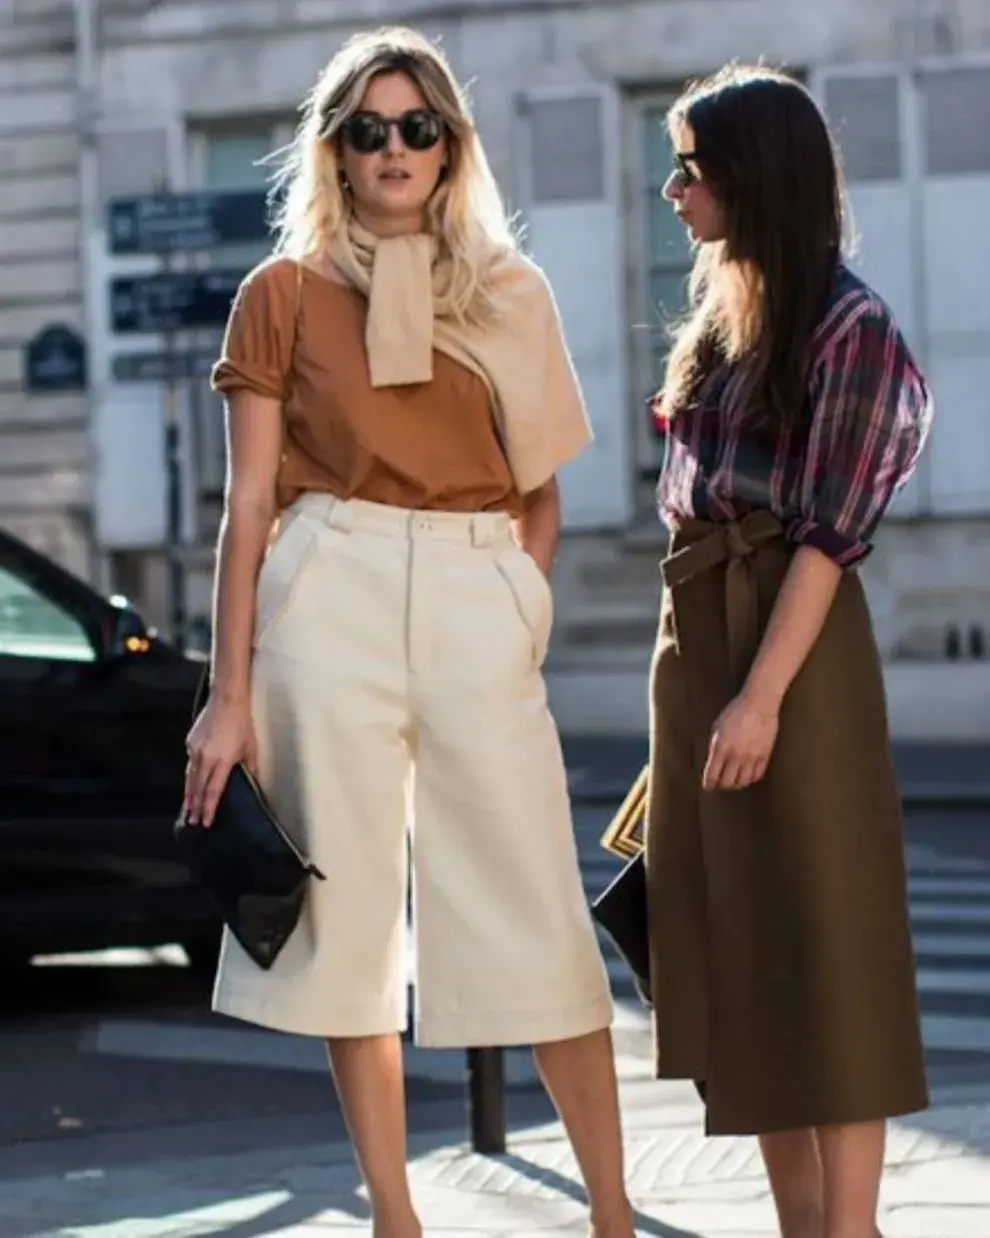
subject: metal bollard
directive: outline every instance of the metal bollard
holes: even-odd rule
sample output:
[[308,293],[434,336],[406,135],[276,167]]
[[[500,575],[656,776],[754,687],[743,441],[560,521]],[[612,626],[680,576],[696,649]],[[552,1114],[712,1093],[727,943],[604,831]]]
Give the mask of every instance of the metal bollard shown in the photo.
[[470,1120],[472,1148],[475,1152],[487,1155],[504,1153],[506,1149],[506,1106],[504,1050],[500,1048],[472,1048],[467,1050],[468,1063]]

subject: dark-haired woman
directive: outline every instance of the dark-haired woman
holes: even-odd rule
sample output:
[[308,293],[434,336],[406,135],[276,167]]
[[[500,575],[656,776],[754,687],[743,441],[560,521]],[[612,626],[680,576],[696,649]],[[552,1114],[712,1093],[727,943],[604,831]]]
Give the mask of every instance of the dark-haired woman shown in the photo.
[[803,87],[776,71],[733,67],[689,89],[669,116],[676,165],[664,192],[696,243],[691,312],[676,336],[656,414],[666,426],[668,447],[658,493],[660,513],[672,532],[652,677],[652,730],[647,829],[652,994],[656,1013],[659,1075],[700,1080],[710,1134],[751,1133],[760,1137],[784,1238],[874,1238],[886,1119],[927,1105],[907,909],[899,799],[891,760],[881,668],[857,568],[893,495],[913,470],[931,421],[927,385],[884,303],[842,262],[843,192],[836,154],[822,115]]

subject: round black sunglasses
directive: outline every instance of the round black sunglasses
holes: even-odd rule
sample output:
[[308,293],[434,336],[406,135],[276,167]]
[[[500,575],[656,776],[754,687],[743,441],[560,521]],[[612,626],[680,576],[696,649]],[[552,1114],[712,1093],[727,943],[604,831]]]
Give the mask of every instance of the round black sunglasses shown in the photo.
[[374,111],[360,111],[351,116],[342,127],[342,135],[347,142],[358,154],[371,154],[381,151],[387,146],[390,131],[393,126],[397,129],[404,145],[410,150],[423,151],[430,149],[440,141],[444,131],[444,121],[437,111],[426,108],[414,108],[406,111],[397,117],[386,117]]

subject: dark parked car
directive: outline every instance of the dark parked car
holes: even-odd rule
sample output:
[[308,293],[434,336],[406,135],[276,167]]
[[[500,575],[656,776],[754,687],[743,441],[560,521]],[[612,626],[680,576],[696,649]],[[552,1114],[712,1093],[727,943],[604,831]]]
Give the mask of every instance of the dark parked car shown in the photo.
[[185,756],[184,743],[202,663],[187,657],[146,627],[138,614],[121,600],[112,601],[10,535],[0,532],[0,961],[17,963],[42,953],[181,942],[195,967],[206,969],[213,963],[219,923],[204,891],[193,885],[173,842],[172,827],[180,803]]

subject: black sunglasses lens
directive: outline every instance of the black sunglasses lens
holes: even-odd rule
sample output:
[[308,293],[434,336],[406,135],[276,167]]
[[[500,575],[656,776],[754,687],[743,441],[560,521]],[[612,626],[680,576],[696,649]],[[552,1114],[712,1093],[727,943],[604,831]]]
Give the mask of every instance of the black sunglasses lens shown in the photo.
[[443,123],[438,113],[425,109],[415,109],[405,113],[400,119],[399,130],[404,144],[410,149],[420,151],[430,149],[439,141],[442,134]]
[[675,175],[678,182],[681,187],[686,189],[697,182],[699,178],[695,169],[693,168],[689,158],[681,156],[675,156]]
[[383,149],[387,143],[387,129],[383,119],[372,113],[357,113],[348,120],[345,129],[345,138],[355,151],[362,154],[369,154]]

